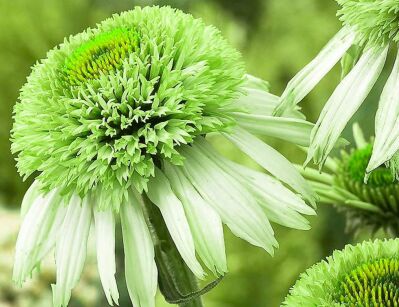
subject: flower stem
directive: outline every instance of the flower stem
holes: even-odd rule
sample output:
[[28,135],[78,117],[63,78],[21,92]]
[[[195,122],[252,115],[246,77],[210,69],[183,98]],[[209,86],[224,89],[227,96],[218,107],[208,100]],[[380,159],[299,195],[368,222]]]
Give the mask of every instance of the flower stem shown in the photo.
[[200,290],[197,279],[182,259],[169,233],[160,211],[147,197],[143,196],[148,226],[150,227],[154,242],[155,250],[155,259],[158,269],[158,282],[160,290],[168,303],[177,304],[182,307],[203,307],[201,295],[210,289]]

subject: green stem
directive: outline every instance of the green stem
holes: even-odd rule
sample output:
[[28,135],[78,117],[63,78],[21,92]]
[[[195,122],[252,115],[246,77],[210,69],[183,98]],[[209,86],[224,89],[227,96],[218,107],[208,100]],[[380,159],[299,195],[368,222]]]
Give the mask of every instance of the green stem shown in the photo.
[[[201,295],[209,290],[213,285],[208,286],[201,290],[199,288],[197,279],[182,259],[169,233],[160,211],[148,198],[144,196],[145,209],[147,214],[147,222],[153,236],[155,248],[155,258],[158,270],[158,282],[160,290],[168,303],[177,304],[183,307],[203,307]],[[217,281],[215,285],[219,282]]]

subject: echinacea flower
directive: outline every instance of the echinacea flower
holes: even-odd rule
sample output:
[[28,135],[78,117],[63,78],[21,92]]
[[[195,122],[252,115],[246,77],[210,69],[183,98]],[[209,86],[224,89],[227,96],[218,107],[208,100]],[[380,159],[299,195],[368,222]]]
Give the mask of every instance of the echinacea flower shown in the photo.
[[300,276],[300,278],[293,287],[282,306],[295,307],[302,306],[306,307],[355,306],[399,306],[399,239],[393,240],[378,240],[366,242],[353,246],[348,244],[342,251],[334,251],[333,255],[326,260],[316,264]]
[[[245,74],[241,57],[222,37],[219,31],[180,11],[165,7],[145,7],[115,15],[97,26],[71,37],[47,54],[47,58],[36,65],[21,91],[20,100],[15,107],[15,122],[12,133],[12,151],[18,154],[17,167],[24,178],[34,174],[37,178],[26,194],[22,205],[23,223],[18,237],[13,280],[20,285],[40,263],[43,257],[54,249],[57,268],[56,282],[53,286],[54,306],[66,306],[83,269],[90,226],[94,226],[95,232],[99,274],[109,304],[118,303],[118,291],[115,279],[115,225],[120,218],[124,243],[126,284],[135,307],[153,307],[157,283],[157,268],[154,258],[153,228],[157,228],[147,210],[149,204],[156,206],[179,253],[193,274],[201,279],[205,274],[203,265],[219,277],[227,271],[222,225],[226,224],[235,235],[272,253],[277,244],[269,221],[297,229],[309,229],[308,221],[300,214],[314,214],[314,210],[304,202],[314,203],[314,192],[296,169],[281,155],[253,134],[272,136],[306,146],[312,125],[294,108],[286,112],[285,117],[275,118],[271,114],[279,99],[267,92],[267,83]],[[224,135],[270,173],[265,174],[229,161],[214,150],[205,138],[210,132]]]
[[343,27],[315,58],[290,81],[281,97],[279,106],[275,110],[274,115],[280,115],[286,107],[291,107],[301,101],[333,67],[342,58],[343,70],[345,76],[327,102],[312,132],[306,164],[313,159],[315,163],[322,166],[347,123],[363,102],[373,87],[383,69],[389,48],[394,48],[398,53],[392,72],[381,95],[379,106],[375,119],[376,127],[376,138],[371,159],[366,172],[370,172],[391,158],[399,149],[398,133],[399,129],[399,54],[398,48],[399,38],[399,2],[395,0],[336,0],[341,7],[338,14],[343,23]]
[[360,230],[369,228],[373,232],[383,229],[387,233],[398,236],[399,232],[399,183],[394,180],[395,176],[392,169],[385,165],[381,165],[370,174],[366,176],[366,169],[372,155],[373,143],[366,140],[358,124],[353,125],[354,136],[356,147],[351,148],[349,152],[342,150],[340,157],[327,158],[326,163],[326,170],[320,173],[316,170],[309,167],[304,170],[300,168],[302,174],[310,183],[318,195],[321,203],[333,205],[340,211],[344,212],[347,218],[347,227],[350,232],[356,232]]

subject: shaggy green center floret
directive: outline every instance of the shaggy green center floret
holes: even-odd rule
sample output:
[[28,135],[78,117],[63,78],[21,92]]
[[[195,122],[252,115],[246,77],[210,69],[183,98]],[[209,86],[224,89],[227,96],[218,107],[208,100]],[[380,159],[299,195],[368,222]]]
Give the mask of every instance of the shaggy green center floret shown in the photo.
[[351,154],[343,153],[339,166],[335,175],[335,182],[337,186],[357,196],[360,201],[366,202],[374,205],[381,210],[377,212],[349,207],[342,208],[347,214],[349,219],[348,226],[351,228],[370,226],[375,230],[380,228],[389,229],[396,232],[399,230],[399,186],[398,182],[394,180],[391,170],[383,165],[372,172],[369,176],[365,184],[366,169],[372,153],[372,145],[370,144],[363,148],[351,150]]
[[103,206],[118,206],[129,188],[134,185],[140,191],[145,189],[149,177],[153,175],[155,165],[165,159],[179,165],[184,159],[179,152],[179,145],[192,143],[196,136],[227,129],[236,123],[226,111],[241,93],[241,88],[244,77],[244,66],[240,56],[222,37],[219,31],[188,15],[170,8],[148,7],[143,9],[138,8],[106,20],[95,29],[90,29],[73,37],[48,53],[47,58],[35,66],[21,92],[20,101],[15,108],[15,122],[12,134],[12,151],[18,154],[18,169],[26,177],[38,170],[38,178],[46,189],[58,188],[65,194],[78,193],[82,196],[98,188],[104,192]]
[[384,45],[390,42],[399,42],[399,2],[396,0],[336,0],[342,8],[338,12],[341,21],[346,25],[354,28],[359,33],[358,42],[360,44],[370,43],[376,45]]
[[101,73],[104,74],[113,70],[119,69],[122,65],[124,60],[133,52],[137,49],[139,42],[139,35],[134,29],[116,28],[111,31],[104,33],[102,33],[78,47],[65,61],[65,65],[63,71],[66,80],[72,85],[77,85],[90,79],[95,79],[99,78]]
[[379,259],[379,260],[361,265],[356,268],[344,277],[340,283],[338,292],[335,301],[346,306],[399,306],[399,261],[395,259]]

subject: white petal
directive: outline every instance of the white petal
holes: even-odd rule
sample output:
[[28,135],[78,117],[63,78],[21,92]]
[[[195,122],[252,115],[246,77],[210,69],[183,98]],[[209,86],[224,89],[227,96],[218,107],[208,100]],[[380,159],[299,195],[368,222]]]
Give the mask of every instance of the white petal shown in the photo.
[[340,83],[326,104],[312,132],[311,139],[311,143],[308,152],[308,157],[305,164],[313,158],[314,162],[322,165],[330,152],[333,148],[341,133],[352,116],[357,110],[365,99],[374,85],[380,74],[386,59],[388,46],[382,49],[370,48],[362,55],[358,62],[349,74]]
[[231,114],[237,119],[237,123],[248,131],[255,134],[273,137],[281,139],[302,146],[309,146],[309,141],[311,132],[314,126],[314,124],[299,118],[292,118],[269,116],[252,114],[238,113],[239,112]]
[[185,173],[190,180],[201,195],[215,210],[235,235],[247,241],[252,244],[263,248],[271,254],[273,254],[273,247],[278,245],[274,237],[274,233],[266,216],[248,190],[233,178],[224,172],[218,164],[206,155],[212,155],[201,143],[205,142],[202,138],[198,137],[192,147],[185,147],[181,149],[183,154],[186,158],[184,165]]
[[78,196],[72,196],[68,205],[68,209],[59,234],[56,244],[56,259],[57,271],[56,283],[53,287],[53,301],[54,307],[66,307],[70,299],[72,290],[78,282],[82,273],[86,257],[88,237],[91,223],[92,212],[91,207],[86,198],[82,201]]
[[[274,110],[277,106],[279,102],[279,97],[267,92],[263,90],[251,88],[245,88],[246,94],[241,96],[234,102],[232,110],[242,110],[241,114],[242,113],[247,113],[255,115],[272,116]],[[287,117],[299,118],[304,119],[304,115],[296,109],[287,110],[282,114]]]
[[160,210],[169,232],[180,254],[192,272],[199,278],[204,278],[204,272],[195,255],[195,247],[192,235],[184,211],[183,206],[172,190],[168,180],[160,169],[156,168],[154,177],[149,180],[147,196]]
[[171,165],[170,163],[165,163],[165,173],[170,181],[172,188],[182,203],[192,232],[197,253],[208,268],[216,274],[222,275],[227,271],[227,267],[224,240],[222,223],[220,217],[214,210],[201,196],[195,189],[183,173],[180,167]]
[[108,303],[112,306],[114,302],[118,305],[119,295],[115,278],[116,269],[115,252],[115,218],[112,210],[100,211],[94,209],[95,228],[96,240],[96,247],[98,267],[100,278]]
[[125,275],[128,291],[132,302],[135,307],[155,307],[155,296],[157,288],[157,269],[154,257],[154,248],[150,232],[144,218],[142,208],[142,198],[135,192],[130,192],[129,202],[122,204],[120,212],[122,227],[123,239],[125,258]]
[[275,177],[287,184],[299,193],[303,195],[305,199],[309,200],[313,204],[315,204],[315,195],[310,186],[293,165],[282,155],[276,150],[241,128],[237,128],[231,133],[223,133],[224,136],[230,140],[255,161],[258,163]]
[[288,84],[280,99],[280,104],[276,110],[275,115],[279,115],[283,114],[285,109],[297,104],[305,97],[336,64],[343,56],[353,43],[355,38],[355,35],[353,31],[347,28],[343,28],[321,51],[312,61],[299,72],[296,75]]
[[274,222],[287,227],[305,230],[310,228],[308,221],[300,213],[308,215],[315,215],[315,211],[309,206],[297,195],[288,189],[278,181],[271,177],[263,173],[258,172],[239,165],[235,165],[235,176],[244,184],[250,188],[260,204],[264,209],[268,218]]
[[[60,204],[56,189],[45,196],[39,194],[33,201],[31,198],[32,204],[27,204],[25,208],[29,208],[23,220],[16,245],[15,263],[13,273],[13,279],[16,284],[20,286],[32,272],[34,268],[39,266],[41,260],[48,254],[55,244],[57,235],[65,215],[66,211]],[[24,198],[25,203],[32,195]],[[28,193],[32,193],[31,189]],[[35,190],[34,194],[37,194]]]
[[29,188],[25,194],[21,204],[21,213],[22,217],[24,217],[37,197],[38,197],[42,194],[40,190],[41,186],[38,180],[35,180]]
[[379,106],[376,116],[375,123],[376,135],[372,155],[367,168],[367,172],[370,172],[385,162],[392,158],[392,157],[399,149],[399,51],[393,69],[393,70],[385,86],[380,99]]
[[250,74],[246,74],[245,77],[245,87],[256,89],[268,92],[270,88],[270,86],[269,82],[251,75]]

